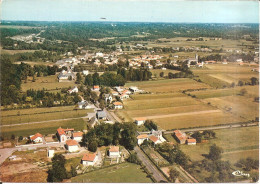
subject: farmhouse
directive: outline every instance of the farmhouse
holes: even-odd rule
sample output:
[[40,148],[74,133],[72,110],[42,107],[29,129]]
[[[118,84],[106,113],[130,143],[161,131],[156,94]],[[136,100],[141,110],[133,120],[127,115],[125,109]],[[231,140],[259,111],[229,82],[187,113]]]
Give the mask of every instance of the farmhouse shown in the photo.
[[66,146],[66,149],[70,152],[77,152],[79,150],[79,146],[77,141],[72,139],[71,140],[67,140],[66,143],[65,148]]
[[107,115],[105,111],[97,111],[97,115],[96,113],[97,119],[106,120],[107,119]]
[[72,138],[78,142],[81,142],[82,141],[83,133],[84,132],[74,132],[72,137],[74,137]]
[[137,136],[137,141],[138,145],[140,145],[145,141],[143,140],[148,140],[148,135],[146,134],[141,134]]
[[119,146],[111,146],[109,150],[109,157],[120,157]]
[[62,70],[58,76],[58,81],[61,82],[67,82],[71,80],[75,80],[76,78],[75,74],[69,69],[67,70],[69,71]]
[[78,89],[76,85],[75,87],[69,90],[68,91],[69,94],[76,93],[78,93]]
[[99,91],[100,89],[101,88],[97,85],[93,86],[93,88],[94,91]]
[[190,138],[186,140],[186,144],[189,145],[196,145],[196,139],[192,138]]
[[152,135],[158,138],[161,143],[167,141],[163,138],[162,134],[162,131],[158,130],[159,131],[152,130],[151,132],[151,136]]
[[57,136],[60,142],[65,142],[69,139],[71,139],[73,131],[75,130],[73,129],[62,129],[61,127],[57,129]]
[[143,124],[144,124],[146,119],[142,117],[137,118],[135,119],[135,123],[139,126]]
[[114,109],[122,109],[123,108],[123,104],[120,102],[114,102],[113,105]]
[[82,159],[82,164],[87,166],[91,166],[96,165],[94,164],[98,161],[98,157],[96,153],[88,153],[84,155]]
[[150,137],[149,135],[149,140],[150,140],[155,144],[163,143],[156,137],[157,136],[152,135]]
[[36,135],[30,136],[31,141],[33,141],[35,143],[43,142],[43,138],[42,134],[38,133],[34,134]]
[[183,133],[179,130],[175,130],[174,132],[174,136],[178,143],[182,144],[186,144],[185,143],[187,139],[187,137],[185,133]]
[[82,100],[84,101],[78,102],[78,108],[81,109],[89,109],[93,108],[91,104],[89,104],[86,100]]
[[120,95],[119,96],[121,100],[128,99],[129,97],[129,95],[125,93],[124,93]]

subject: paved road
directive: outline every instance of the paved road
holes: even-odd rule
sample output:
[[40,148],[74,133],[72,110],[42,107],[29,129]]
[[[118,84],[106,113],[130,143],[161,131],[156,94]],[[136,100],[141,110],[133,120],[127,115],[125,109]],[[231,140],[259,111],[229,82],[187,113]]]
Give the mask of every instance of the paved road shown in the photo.
[[156,167],[146,156],[141,149],[140,149],[137,145],[134,149],[137,154],[138,157],[146,167],[147,168],[149,172],[151,172],[153,176],[157,182],[163,181],[167,182],[167,180]]
[[8,148],[0,149],[0,166],[10,155],[11,157],[12,153],[20,149],[26,148],[27,149],[39,148],[44,147],[64,147],[64,144],[66,143],[50,143],[48,144],[32,144],[23,146],[19,146],[12,148]]
[[[182,130],[184,132],[200,131],[205,130],[214,130],[219,129],[234,128],[241,127],[241,124],[235,124],[231,125],[225,125],[221,126],[209,127],[196,128],[186,129],[179,129]],[[253,123],[248,123],[247,126],[257,126],[257,123],[255,122]],[[165,133],[163,134],[170,134],[174,132],[172,131],[164,131],[166,130],[162,131]]]

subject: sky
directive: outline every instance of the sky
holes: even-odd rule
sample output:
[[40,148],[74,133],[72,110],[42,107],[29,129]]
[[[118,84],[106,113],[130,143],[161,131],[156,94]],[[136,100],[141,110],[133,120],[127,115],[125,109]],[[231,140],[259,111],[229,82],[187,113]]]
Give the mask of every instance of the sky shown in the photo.
[[[251,0],[244,1],[212,0],[208,1],[204,0],[152,0],[4,0],[0,0],[1,4],[1,20],[43,21],[101,21],[124,22],[161,22],[184,23],[259,23],[259,6],[258,1]],[[106,20],[100,18],[106,18]]]

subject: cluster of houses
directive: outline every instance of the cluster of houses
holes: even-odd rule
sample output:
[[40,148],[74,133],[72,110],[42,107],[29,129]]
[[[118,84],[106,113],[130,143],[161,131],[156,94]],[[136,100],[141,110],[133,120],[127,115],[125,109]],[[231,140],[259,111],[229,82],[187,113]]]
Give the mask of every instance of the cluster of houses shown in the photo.
[[153,65],[150,64],[150,61],[156,61],[155,67],[156,66],[161,66],[164,64],[158,59],[162,59],[163,56],[157,55],[140,55],[142,56],[137,56],[133,58],[129,61],[129,66],[132,67],[141,67],[141,63],[142,63],[146,64],[147,68],[152,69],[153,69]]
[[162,135],[162,131],[158,131],[152,130],[151,132],[143,134],[139,134],[137,137],[137,141],[138,145],[141,145],[145,140],[149,141],[148,140],[152,141],[154,145],[159,144],[160,144],[166,141],[163,137]]
[[188,136],[183,132],[182,132],[179,130],[175,130],[173,135],[176,140],[179,144],[184,144],[186,143],[188,145],[196,145],[196,139],[192,138]]

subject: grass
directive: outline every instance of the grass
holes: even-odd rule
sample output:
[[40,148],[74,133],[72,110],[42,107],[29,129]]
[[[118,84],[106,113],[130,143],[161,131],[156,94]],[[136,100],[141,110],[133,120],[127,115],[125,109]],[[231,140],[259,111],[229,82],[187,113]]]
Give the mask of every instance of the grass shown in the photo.
[[215,113],[210,113],[199,115],[185,115],[176,117],[172,117],[162,118],[155,119],[155,122],[163,129],[168,130],[173,129],[188,128],[192,127],[209,126],[217,125],[222,124],[227,124],[239,122],[243,122],[245,120],[227,113],[219,112],[213,112]]
[[126,86],[137,86],[141,89],[149,92],[158,93],[162,93],[177,92],[182,91],[188,89],[193,89],[208,88],[210,87],[205,84],[201,83],[195,81],[191,79],[185,78],[181,78],[177,79],[172,79],[158,80],[150,81],[132,82],[126,83]]
[[106,168],[97,170],[92,172],[77,176],[71,179],[73,183],[79,183],[77,182],[88,183],[138,183],[150,183],[152,182],[141,169],[139,165],[134,164],[130,163],[125,163],[121,164]]
[[[19,116],[18,114],[19,110],[12,110],[14,114],[12,115],[5,115],[5,112],[12,114],[11,113],[7,111],[3,111],[2,115],[1,116],[1,124],[3,125],[14,124],[23,123],[34,122],[43,121],[54,120],[71,118],[75,118],[82,117],[86,116],[88,112],[92,112],[93,111],[92,109],[86,110],[73,110],[72,106],[70,106],[71,109],[62,111],[57,108],[49,108],[49,111],[45,111],[47,110],[47,108],[43,108],[43,110],[41,113],[40,109],[28,109],[26,114],[24,110]],[[57,112],[54,110],[58,110]],[[36,110],[37,112],[33,111]]]
[[56,133],[57,128],[61,127],[66,128],[73,128],[76,130],[81,130],[86,129],[86,124],[83,119],[74,119],[76,120],[58,121],[47,123],[34,124],[26,125],[26,124],[21,126],[3,127],[1,129],[1,135],[6,139],[10,139],[10,138],[13,133],[15,136],[27,136],[32,135],[38,132],[44,135],[55,133]]
[[49,90],[54,90],[62,88],[66,88],[75,86],[75,83],[73,81],[69,82],[58,82],[57,75],[50,75],[52,76],[38,77],[37,77],[35,82],[32,82],[32,78],[27,77],[29,78],[28,79],[27,83],[22,83],[21,87],[23,92],[24,91],[31,89],[38,90],[42,90],[43,88]]
[[[205,158],[202,154],[207,154],[209,153],[209,149],[212,144],[216,144],[218,146],[222,147],[224,151],[223,158],[227,159],[229,154],[235,154],[237,150],[242,152],[239,154],[241,152],[237,152],[237,155],[243,156],[243,152],[247,152],[248,150],[257,149],[259,148],[259,134],[258,127],[244,127],[242,128],[234,128],[230,129],[214,130],[216,134],[216,138],[209,141],[209,143],[202,143],[195,145],[197,146],[180,145],[182,151],[188,155],[191,159],[192,161],[196,161],[201,160]],[[240,159],[239,157],[234,157],[233,159],[233,163]]]
[[245,159],[249,157],[256,159],[259,159],[259,149],[256,149],[252,150],[244,150],[232,152],[227,152],[222,155],[223,160],[227,160],[228,161],[232,164],[235,164],[239,159],[243,159],[243,158]]

